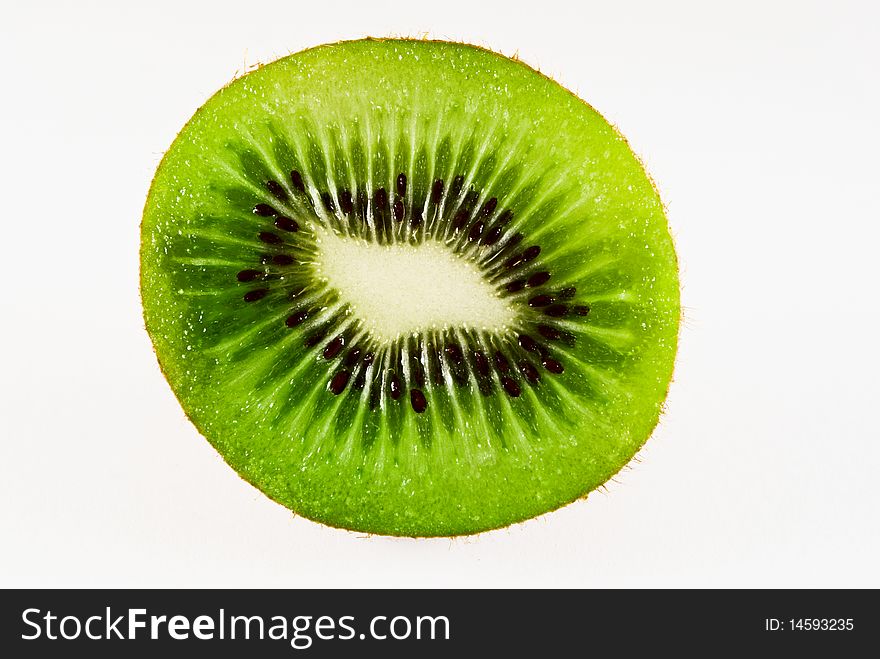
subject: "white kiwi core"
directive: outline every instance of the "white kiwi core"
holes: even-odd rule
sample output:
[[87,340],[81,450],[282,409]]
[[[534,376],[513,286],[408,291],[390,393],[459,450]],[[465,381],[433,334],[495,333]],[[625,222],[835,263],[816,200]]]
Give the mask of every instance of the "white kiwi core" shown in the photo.
[[432,330],[451,328],[475,329],[502,333],[515,322],[516,313],[493,286],[486,281],[475,264],[456,254],[441,241],[429,241],[418,245],[400,244],[381,245],[358,238],[341,236],[330,231],[321,231],[317,237],[316,274],[339,293],[342,302],[347,303],[373,337],[380,341],[392,341],[401,336]]

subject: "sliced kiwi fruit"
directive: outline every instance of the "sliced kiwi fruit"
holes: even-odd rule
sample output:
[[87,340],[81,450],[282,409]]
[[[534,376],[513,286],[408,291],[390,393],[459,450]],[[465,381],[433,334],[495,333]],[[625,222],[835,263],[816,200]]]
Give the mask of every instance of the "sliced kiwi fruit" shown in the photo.
[[680,309],[676,256],[659,195],[623,137],[592,108],[553,81],[519,62],[476,47],[456,43],[382,39],[330,44],[280,59],[236,80],[213,96],[184,127],[161,162],[148,196],[142,225],[141,288],[146,324],[163,372],[192,422],[240,476],[299,515],[336,527],[389,535],[426,536],[469,534],[525,520],[583,497],[619,471],[645,442],[658,420],[674,366]]

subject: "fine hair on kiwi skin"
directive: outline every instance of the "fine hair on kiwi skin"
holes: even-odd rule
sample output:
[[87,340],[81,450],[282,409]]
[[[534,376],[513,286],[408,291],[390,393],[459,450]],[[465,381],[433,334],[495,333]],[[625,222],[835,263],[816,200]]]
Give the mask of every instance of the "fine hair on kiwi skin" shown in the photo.
[[[372,533],[412,536],[463,535],[508,525],[565,505],[599,486],[625,465],[654,429],[671,378],[679,316],[677,262],[658,193],[622,137],[584,102],[518,61],[464,44],[389,39],[346,42],[300,52],[238,79],[216,94],[186,125],[159,168],[148,198],[142,229],[142,291],[146,323],[164,373],[192,421],[239,474],[292,511],[328,525]],[[440,295],[434,301],[438,317],[418,313],[386,291],[387,276],[421,304],[437,286],[418,269],[424,262],[474,293],[472,298]],[[387,107],[353,101],[347,71],[362,62],[360,91],[386,84]],[[577,139],[577,148],[553,142],[557,133]],[[440,92],[416,81],[432,73]],[[529,133],[515,118],[524,116],[538,127]],[[542,126],[555,118],[558,132]],[[443,313],[460,320],[446,326]]]

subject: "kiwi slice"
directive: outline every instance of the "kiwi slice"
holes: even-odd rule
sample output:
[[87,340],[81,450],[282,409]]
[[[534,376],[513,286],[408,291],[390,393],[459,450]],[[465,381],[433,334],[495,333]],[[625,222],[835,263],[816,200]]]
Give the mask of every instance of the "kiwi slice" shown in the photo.
[[242,477],[301,516],[337,527],[390,535],[427,536],[468,534],[524,520],[571,502],[605,482],[633,457],[655,427],[672,374],[680,310],[676,257],[659,195],[626,142],[597,112],[559,85],[519,62],[470,45],[410,40],[362,40],[319,47],[278,60],[236,80],[213,96],[184,127],[161,162],[149,193],[142,223],[141,284],[145,321],[164,374],[192,422]]

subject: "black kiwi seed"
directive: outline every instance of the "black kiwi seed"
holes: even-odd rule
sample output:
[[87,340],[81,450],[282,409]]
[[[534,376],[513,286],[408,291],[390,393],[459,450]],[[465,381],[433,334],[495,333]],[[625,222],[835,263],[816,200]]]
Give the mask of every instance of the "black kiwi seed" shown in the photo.
[[528,302],[529,306],[534,307],[543,307],[552,304],[554,300],[551,296],[545,294],[541,294],[533,297]]
[[529,336],[525,334],[521,334],[518,338],[519,343],[522,348],[530,352],[540,353],[541,349],[538,343],[533,339]]
[[399,222],[403,219],[404,213],[404,205],[402,200],[400,197],[396,197],[393,208],[394,219]]
[[265,274],[261,271],[250,269],[240,271],[237,275],[237,280],[240,282],[250,282]]
[[259,232],[258,238],[263,242],[270,244],[276,245],[281,243],[282,239],[277,235],[273,233],[269,232]]
[[353,202],[351,192],[346,189],[342,189],[338,194],[340,207],[342,211],[345,215],[349,215],[353,209]]
[[389,379],[389,389],[390,395],[393,400],[398,400],[400,397],[402,392],[401,389],[401,383],[399,378],[397,374],[392,372]]
[[404,173],[400,173],[396,180],[396,190],[398,195],[403,196],[406,194],[407,182],[407,178]]
[[468,240],[472,242],[478,240],[482,233],[485,227],[485,221],[480,220],[475,223],[472,226],[468,236]]
[[541,335],[549,340],[558,340],[562,336],[561,332],[557,329],[553,327],[546,325],[538,325],[538,331]]
[[520,291],[525,287],[526,283],[524,280],[515,280],[507,284],[506,289],[507,291],[512,292]]
[[461,350],[459,346],[455,343],[451,343],[446,347],[444,351],[451,362],[457,365],[461,365],[463,359],[463,355]]
[[508,395],[515,398],[520,396],[521,390],[518,384],[512,378],[508,376],[501,377],[502,385],[508,394]]
[[480,212],[482,217],[489,217],[495,210],[497,206],[497,198],[491,197],[483,206]]
[[266,189],[274,196],[281,201],[285,201],[289,198],[286,191],[281,184],[274,180],[269,180],[265,182]]
[[276,218],[275,222],[275,226],[280,229],[285,231],[292,232],[297,232],[299,229],[299,225],[296,221],[289,217],[281,215]]
[[545,369],[554,374],[561,374],[564,370],[563,365],[559,362],[551,358],[543,358],[542,363]]
[[291,265],[296,261],[292,256],[285,254],[277,254],[272,257],[272,261],[275,265],[284,266]]
[[289,316],[287,318],[285,322],[288,328],[292,328],[297,326],[301,323],[308,318],[308,312],[305,310],[300,310]]
[[323,356],[325,360],[330,360],[336,357],[342,349],[344,347],[345,341],[344,337],[340,336],[336,336],[331,342],[326,345],[323,351]]
[[485,245],[492,245],[496,243],[503,234],[505,227],[513,217],[513,212],[508,209],[501,213],[497,221],[489,231],[484,236],[481,242]]
[[438,205],[443,195],[444,187],[444,183],[442,179],[436,179],[432,185],[431,194],[431,202]]
[[556,295],[559,299],[570,299],[574,297],[576,293],[576,289],[573,285],[562,289],[557,292]]
[[347,353],[343,363],[347,368],[352,368],[358,363],[361,352],[360,348],[356,347],[352,347]]
[[[523,252],[518,255],[512,257],[507,260],[504,265],[508,268],[515,268],[537,257],[541,250],[540,246],[536,245],[533,245],[524,250]],[[517,234],[521,238],[518,240],[522,240],[522,234]]]
[[540,374],[533,364],[525,360],[524,360],[519,363],[520,370],[530,384],[536,384],[540,379]]
[[350,371],[346,370],[341,370],[334,375],[329,384],[329,389],[334,395],[338,395],[345,389],[350,377]]
[[375,356],[373,352],[368,352],[364,355],[363,362],[365,366],[367,366],[373,363]]
[[579,316],[587,316],[590,311],[590,307],[587,305],[581,305],[574,307],[574,312]]
[[295,189],[303,194],[305,191],[305,185],[302,177],[299,171],[293,170],[290,174],[292,184]]
[[418,389],[412,389],[410,392],[410,398],[412,407],[415,412],[421,414],[426,410],[427,405],[427,401],[422,391]]
[[329,192],[323,192],[319,195],[326,210],[331,213],[335,211],[335,207],[332,196]]
[[459,231],[466,225],[470,218],[470,215],[467,209],[461,207],[456,213],[453,220],[453,228],[455,231]]
[[411,218],[410,223],[413,228],[417,228],[422,224],[423,216],[423,211],[420,206],[413,209]]
[[263,288],[249,291],[244,294],[243,298],[245,302],[251,302],[259,300],[265,297],[270,290]]
[[549,272],[543,271],[534,274],[529,277],[527,284],[530,287],[537,287],[542,285],[548,281],[551,276]]
[[380,187],[375,191],[374,196],[374,202],[377,207],[381,210],[385,210],[387,206],[388,202],[388,197],[386,189],[384,187]]
[[566,305],[560,304],[554,304],[544,309],[544,313],[552,317],[562,317],[567,313],[568,309]]
[[483,378],[488,377],[490,373],[488,357],[481,351],[475,351],[473,355],[478,375]]
[[272,216],[276,214],[276,210],[271,206],[267,204],[263,203],[257,203],[253,208],[253,213],[259,216],[265,217]]
[[495,361],[498,371],[502,373],[506,373],[510,371],[510,366],[508,361],[504,355],[497,351],[494,356]]
[[495,244],[500,238],[503,232],[504,228],[502,225],[494,225],[489,231],[483,238],[481,242],[485,245],[489,246]]

